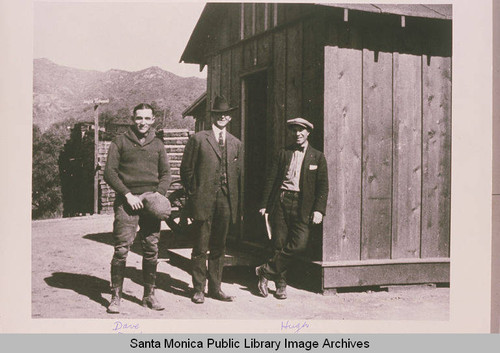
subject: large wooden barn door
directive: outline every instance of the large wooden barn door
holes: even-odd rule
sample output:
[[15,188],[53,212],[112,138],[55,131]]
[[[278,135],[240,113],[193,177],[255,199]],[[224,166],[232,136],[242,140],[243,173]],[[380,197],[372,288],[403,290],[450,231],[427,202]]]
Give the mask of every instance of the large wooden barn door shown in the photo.
[[243,239],[247,241],[258,241],[265,238],[265,225],[262,218],[258,213],[259,203],[261,199],[266,170],[267,147],[267,99],[268,95],[267,88],[268,80],[266,71],[260,71],[260,72],[245,76],[243,80],[243,108],[244,146],[245,152],[243,212],[244,219],[243,224]]

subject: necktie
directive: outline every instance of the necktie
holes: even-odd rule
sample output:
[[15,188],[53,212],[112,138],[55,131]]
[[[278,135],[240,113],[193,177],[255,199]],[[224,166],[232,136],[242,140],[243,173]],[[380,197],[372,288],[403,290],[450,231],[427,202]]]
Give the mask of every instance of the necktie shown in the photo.
[[222,153],[221,166],[221,185],[225,186],[226,184],[227,186],[227,177],[226,154],[227,152],[225,148],[223,136],[223,132],[222,131],[219,133],[219,137],[218,141],[220,149]]
[[221,131],[220,130],[218,142],[221,149],[221,151],[224,146],[223,133],[222,131]]

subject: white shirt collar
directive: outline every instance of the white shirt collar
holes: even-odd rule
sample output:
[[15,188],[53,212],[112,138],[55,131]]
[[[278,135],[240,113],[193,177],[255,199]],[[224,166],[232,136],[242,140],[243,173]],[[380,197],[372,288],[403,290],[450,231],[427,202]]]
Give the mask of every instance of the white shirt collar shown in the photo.
[[303,146],[304,150],[304,152],[303,150],[304,154],[307,149],[308,145],[308,140],[306,140],[302,146]]
[[222,132],[223,139],[224,143],[226,139],[226,128],[220,129],[214,124],[212,124],[212,128],[216,141],[218,141],[220,133]]

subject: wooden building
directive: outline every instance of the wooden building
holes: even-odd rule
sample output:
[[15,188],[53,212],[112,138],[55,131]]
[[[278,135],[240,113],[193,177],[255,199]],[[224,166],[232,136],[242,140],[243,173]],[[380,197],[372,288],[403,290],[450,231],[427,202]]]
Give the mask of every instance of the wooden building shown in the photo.
[[182,117],[190,116],[195,119],[195,131],[205,130],[205,117],[207,112],[206,107],[206,92],[199,97],[188,107],[182,112]]
[[327,213],[322,226],[314,229],[302,269],[306,269],[320,290],[359,286],[438,282],[449,282],[451,151],[451,5],[386,5],[208,3],[201,15],[180,61],[208,66],[207,93],[203,103],[206,113],[198,116],[208,128],[210,101],[218,94],[224,95],[233,106],[238,106],[230,126],[231,132],[243,141],[245,150],[244,194],[243,199],[244,218],[239,240],[247,244],[266,244],[266,234],[254,227],[259,221],[257,212],[264,176],[274,153],[290,141],[285,126],[285,120],[298,116],[307,117],[316,127],[310,137],[311,144],[325,153],[328,163],[330,187]]

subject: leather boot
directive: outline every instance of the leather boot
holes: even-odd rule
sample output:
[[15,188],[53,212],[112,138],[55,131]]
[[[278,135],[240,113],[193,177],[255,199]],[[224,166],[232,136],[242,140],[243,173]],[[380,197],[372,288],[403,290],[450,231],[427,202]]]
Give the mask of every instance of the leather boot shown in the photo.
[[275,296],[278,299],[282,300],[287,299],[286,285],[282,285],[277,286]]
[[159,302],[155,296],[154,293],[154,285],[146,284],[144,286],[144,294],[142,302],[143,307],[148,307],[153,310],[160,311],[165,309]]
[[111,289],[112,297],[109,305],[107,309],[108,313],[120,313],[120,304],[122,295],[124,275],[125,267],[125,263],[120,263],[118,264],[111,264]]
[[264,276],[263,271],[262,266],[258,266],[255,270],[256,274],[258,277],[258,283],[257,288],[261,296],[266,297],[268,296],[268,279]]
[[160,311],[165,309],[159,302],[155,296],[154,292],[155,286],[156,275],[156,271],[157,263],[149,263],[143,261],[143,268],[144,290],[144,294],[142,304],[144,307],[148,307],[153,310]]

